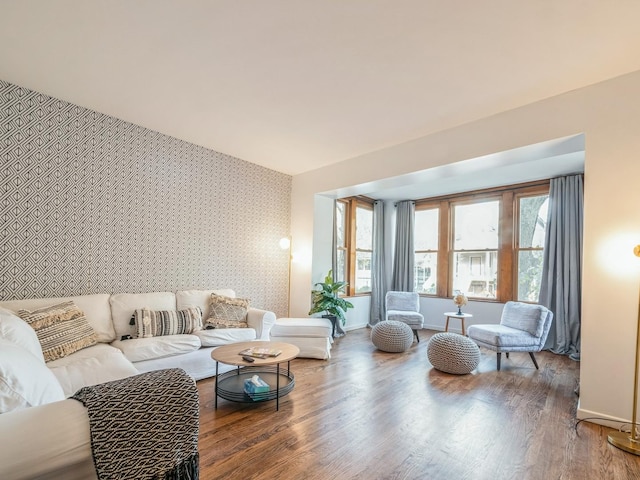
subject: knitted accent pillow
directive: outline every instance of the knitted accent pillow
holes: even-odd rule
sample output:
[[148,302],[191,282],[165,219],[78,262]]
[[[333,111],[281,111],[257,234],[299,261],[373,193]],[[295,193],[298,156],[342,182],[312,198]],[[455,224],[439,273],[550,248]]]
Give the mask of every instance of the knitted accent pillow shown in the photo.
[[184,334],[189,334],[197,330],[202,330],[202,314],[199,307],[191,307],[178,311],[153,311],[149,309],[139,309],[134,312],[133,320],[136,326],[137,338],[146,338],[160,336]]
[[215,294],[211,294],[210,315],[205,324],[205,328],[248,328],[247,317],[247,313],[249,306],[249,299],[233,298]]
[[71,301],[67,301],[59,304],[31,311],[19,310],[17,314],[35,330],[43,352],[45,362],[49,362],[69,355],[77,351],[97,343],[97,334],[88,322],[82,310]]

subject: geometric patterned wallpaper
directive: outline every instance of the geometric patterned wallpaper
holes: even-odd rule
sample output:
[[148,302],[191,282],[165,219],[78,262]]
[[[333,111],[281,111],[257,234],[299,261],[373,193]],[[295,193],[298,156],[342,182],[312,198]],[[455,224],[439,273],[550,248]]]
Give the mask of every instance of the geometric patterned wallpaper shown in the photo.
[[101,293],[167,291],[191,288],[233,288],[238,296],[249,298],[254,306],[275,311],[280,316],[286,315],[288,254],[278,246],[278,240],[289,234],[291,177],[287,175],[2,81],[0,81],[0,157],[1,161],[0,246],[0,300]]

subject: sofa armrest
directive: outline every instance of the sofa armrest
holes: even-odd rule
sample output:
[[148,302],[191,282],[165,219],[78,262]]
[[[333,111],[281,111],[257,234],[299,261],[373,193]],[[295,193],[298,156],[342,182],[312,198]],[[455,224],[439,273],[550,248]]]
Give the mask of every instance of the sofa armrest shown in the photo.
[[276,320],[276,316],[274,312],[253,308],[248,308],[247,319],[248,326],[256,330],[256,340],[264,340],[268,341],[270,338],[270,331]]
[[67,479],[96,478],[91,449],[88,417],[86,408],[78,401],[71,399],[61,401],[7,413],[0,415],[0,477],[4,480],[33,479],[31,478],[46,479],[63,478]]

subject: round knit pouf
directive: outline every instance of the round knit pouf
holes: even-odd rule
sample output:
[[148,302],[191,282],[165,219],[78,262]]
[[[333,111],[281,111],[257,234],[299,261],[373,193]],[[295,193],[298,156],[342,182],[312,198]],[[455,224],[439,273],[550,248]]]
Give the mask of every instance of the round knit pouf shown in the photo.
[[389,320],[377,323],[372,329],[371,334],[371,339],[374,345],[380,350],[394,353],[403,352],[410,348],[413,342],[413,331],[408,325],[402,322]]
[[480,355],[479,347],[470,339],[462,335],[454,333],[437,333],[431,337],[427,349],[427,356],[434,368],[443,372],[460,375],[469,373],[479,365]]

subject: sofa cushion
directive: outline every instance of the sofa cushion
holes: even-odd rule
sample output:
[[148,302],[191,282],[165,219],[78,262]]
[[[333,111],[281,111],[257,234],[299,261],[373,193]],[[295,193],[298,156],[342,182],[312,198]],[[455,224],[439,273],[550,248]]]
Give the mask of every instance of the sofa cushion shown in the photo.
[[86,319],[85,314],[71,300],[59,304],[41,308],[33,311],[19,310],[17,314],[34,329],[41,345],[45,361],[48,362],[65,356],[92,345],[97,341],[95,332]]
[[186,334],[145,338],[136,338],[128,340],[117,340],[112,343],[113,346],[121,350],[129,361],[134,362],[172,356],[190,352],[198,349],[202,346],[200,340],[196,335]]
[[65,398],[62,388],[49,368],[40,360],[23,348],[4,339],[0,339],[0,414],[12,411],[62,400]]
[[200,339],[202,346],[206,347],[213,346],[219,346],[232,343],[256,340],[256,331],[252,328],[226,328],[222,329],[205,329],[194,332]]
[[215,294],[232,298],[236,297],[234,290],[230,289],[202,290],[197,290],[185,290],[176,292],[176,309],[181,310],[190,307],[199,307],[202,312],[202,318],[207,319],[210,315],[211,294]]
[[130,361],[126,359],[122,351],[108,344],[100,343],[81,350],[63,358],[50,362],[47,365],[57,379],[64,393],[65,397],[69,397],[82,387],[125,378],[139,373]]
[[115,339],[115,332],[113,326],[109,301],[110,294],[95,294],[67,297],[14,300],[0,302],[0,306],[15,312],[19,310],[33,310],[67,301],[72,301],[85,313],[87,320],[96,333],[98,342],[109,343]]
[[202,314],[199,307],[191,307],[178,311],[168,310],[158,311],[143,309],[136,310],[133,317],[135,322],[136,330],[136,336],[139,338],[148,338],[158,336],[184,334],[188,334],[198,330],[202,329]]
[[12,312],[6,309],[0,308],[0,338],[7,340],[25,349],[44,363],[44,358],[41,346],[36,333],[27,323]]
[[128,335],[135,336],[136,334],[135,326],[130,324],[131,317],[137,309],[147,308],[153,310],[176,310],[176,302],[174,293],[170,292],[154,292],[150,293],[139,293],[135,294],[125,293],[115,294],[111,295],[110,300],[112,318],[117,340],[121,340],[122,336]]
[[215,294],[211,294],[210,314],[206,321],[205,327],[210,326],[217,328],[244,328],[248,327],[247,320],[247,311],[249,307],[249,300],[240,298],[233,298]]

